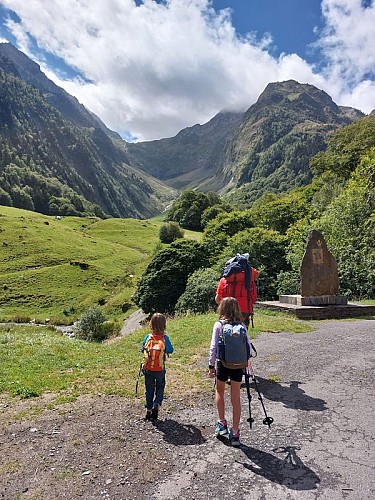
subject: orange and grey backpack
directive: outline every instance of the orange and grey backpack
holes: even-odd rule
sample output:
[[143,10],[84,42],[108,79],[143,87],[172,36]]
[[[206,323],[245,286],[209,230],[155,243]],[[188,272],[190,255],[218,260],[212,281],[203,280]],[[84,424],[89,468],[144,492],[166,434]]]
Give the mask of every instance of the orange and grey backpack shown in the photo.
[[151,333],[148,337],[144,345],[143,350],[144,357],[143,366],[143,371],[162,371],[165,366],[165,359],[166,355],[165,350],[165,339],[163,334],[159,335]]

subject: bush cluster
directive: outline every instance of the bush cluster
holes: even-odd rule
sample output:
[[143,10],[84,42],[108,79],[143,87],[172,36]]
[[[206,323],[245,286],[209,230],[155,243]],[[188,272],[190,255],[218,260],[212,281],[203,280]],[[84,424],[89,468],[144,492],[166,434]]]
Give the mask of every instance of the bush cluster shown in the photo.
[[159,232],[159,237],[161,242],[164,243],[169,244],[176,240],[184,237],[184,232],[180,226],[177,222],[170,222],[161,226]]
[[[140,281],[135,295],[137,304],[147,312],[184,312],[204,313],[215,307],[214,296],[217,281],[225,261],[237,253],[248,253],[251,266],[256,267],[260,272],[258,283],[258,297],[264,300],[273,300],[281,294],[295,294],[300,292],[300,267],[309,232],[314,228],[322,231],[328,246],[337,261],[341,293],[352,299],[374,298],[375,292],[375,129],[375,116],[368,116],[332,135],[326,151],[319,154],[310,162],[316,176],[311,184],[302,188],[296,188],[285,194],[266,193],[246,210],[228,211],[214,197],[191,191],[184,192],[171,208],[169,217],[187,228],[203,230],[203,244],[194,244],[179,240],[179,246],[173,247],[175,243],[156,254]],[[237,194],[232,190],[231,198]]]
[[102,311],[97,307],[92,307],[83,312],[78,323],[76,330],[76,337],[80,339],[90,341],[97,342],[101,342],[106,339],[110,337],[113,332],[113,324],[106,321],[106,317]]

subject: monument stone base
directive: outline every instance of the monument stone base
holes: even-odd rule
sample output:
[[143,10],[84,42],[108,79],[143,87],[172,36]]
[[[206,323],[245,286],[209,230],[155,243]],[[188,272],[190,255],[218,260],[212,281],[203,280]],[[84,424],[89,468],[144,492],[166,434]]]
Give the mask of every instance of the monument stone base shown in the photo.
[[338,295],[329,295],[313,296],[289,295],[282,295],[278,297],[280,303],[292,304],[298,306],[314,306],[337,305],[346,305],[348,302],[346,297]]
[[298,304],[276,301],[260,301],[255,304],[255,308],[263,308],[287,312],[296,316],[296,318],[303,320],[314,320],[337,319],[368,317],[375,320],[375,305],[368,305],[352,303],[348,303],[344,305],[337,304],[317,306],[296,305]]

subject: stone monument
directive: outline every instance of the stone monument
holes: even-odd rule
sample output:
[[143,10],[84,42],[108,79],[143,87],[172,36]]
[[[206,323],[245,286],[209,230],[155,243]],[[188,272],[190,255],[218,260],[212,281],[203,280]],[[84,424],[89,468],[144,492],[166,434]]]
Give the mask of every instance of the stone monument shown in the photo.
[[336,260],[328,249],[322,233],[317,230],[312,230],[309,235],[307,244],[300,268],[300,295],[283,295],[279,297],[279,302],[283,303],[294,304],[299,306],[347,305],[347,298],[339,295],[339,284]]

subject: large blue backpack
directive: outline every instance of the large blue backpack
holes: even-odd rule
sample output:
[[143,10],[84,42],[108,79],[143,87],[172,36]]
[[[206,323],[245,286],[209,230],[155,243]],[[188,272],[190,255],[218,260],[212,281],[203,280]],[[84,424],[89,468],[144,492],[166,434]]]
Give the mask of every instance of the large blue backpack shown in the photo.
[[239,369],[246,368],[251,354],[247,338],[247,331],[245,327],[242,323],[232,323],[219,321],[222,325],[222,330],[219,335],[218,348],[218,358],[225,367],[233,369]]

